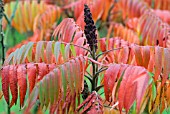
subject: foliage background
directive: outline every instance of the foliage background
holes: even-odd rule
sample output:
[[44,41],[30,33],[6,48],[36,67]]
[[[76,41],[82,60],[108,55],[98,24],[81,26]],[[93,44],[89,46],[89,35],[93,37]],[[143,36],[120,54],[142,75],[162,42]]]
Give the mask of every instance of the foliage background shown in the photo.
[[[170,5],[168,5],[169,1],[167,0],[119,0],[108,0],[108,4],[110,1],[110,3],[114,3],[112,9],[110,4],[107,7],[111,9],[111,13],[107,11],[107,16],[100,17],[99,13],[96,17],[94,15],[94,18],[95,24],[98,30],[98,34],[99,38],[107,37],[111,36],[118,36],[125,40],[130,42],[131,40],[129,39],[133,39],[137,38],[134,36],[137,36],[140,41],[143,34],[145,37],[145,33],[141,33],[143,32],[137,30],[133,30],[133,27],[136,26],[134,17],[135,18],[139,19],[144,12],[139,12],[135,10],[142,8],[142,5],[149,9],[150,8],[155,11],[157,16],[162,19],[162,23],[166,23],[169,27],[170,19]],[[6,27],[4,27],[5,31],[4,30],[5,36],[5,40],[4,42],[6,51],[11,48],[12,49],[16,49],[16,45],[22,43],[20,42],[25,41],[30,37],[34,35],[35,30],[27,31],[27,30],[23,32],[16,29],[19,25],[15,24],[11,26],[7,26],[7,22],[5,23],[4,21],[4,26],[6,23]],[[74,15],[74,7],[76,6],[66,6],[71,3],[75,3],[77,2],[73,0],[67,0],[64,2],[56,0],[51,1],[49,0],[44,1],[46,2],[55,5],[61,8],[64,8],[65,6],[70,7],[72,7],[65,10],[63,10],[61,14],[55,21],[57,25],[60,24],[63,19],[67,17],[72,17],[80,24],[80,20],[79,23],[78,20],[79,18]],[[5,113],[7,107],[4,98],[0,101],[0,107],[4,107],[5,108],[0,108],[0,113]],[[11,111],[17,113],[22,113],[24,112],[20,111],[19,104],[19,100],[18,100],[16,105],[11,108]],[[118,30],[115,28],[115,23],[120,23],[125,26],[128,26],[127,21],[128,23],[128,20],[130,25],[127,31],[117,25],[120,30]],[[130,38],[128,38],[130,32],[126,32],[128,31],[131,26],[132,28],[130,29],[136,32],[135,35]],[[95,7],[97,6],[97,2],[101,4],[105,1],[103,0],[90,0],[88,1],[93,1]],[[135,4],[129,4],[133,1],[134,2],[135,1],[137,5],[138,4],[143,4],[138,7],[137,7],[133,9],[130,8]],[[141,45],[149,45],[153,46],[156,44],[150,44],[146,41],[143,42],[138,44]],[[167,114],[170,113],[170,108],[163,110],[163,114]],[[15,10],[15,5],[14,2],[11,6],[11,12]],[[5,5],[10,4],[11,1],[12,3],[12,0],[5,0]],[[92,10],[92,14],[96,12],[98,13],[95,8]],[[103,93],[105,89],[101,89],[98,93]],[[0,60],[2,60],[2,51],[0,54]],[[167,42],[167,45],[161,47],[168,47],[169,49],[169,45]],[[91,88],[88,80],[86,79],[87,82],[89,86],[89,88]],[[163,15],[162,15],[164,10],[168,11]],[[132,106],[130,113],[133,113],[133,108]],[[105,98],[104,94],[102,94],[102,98]],[[24,20],[26,17],[23,16],[22,19]],[[148,38],[148,42],[149,41],[153,40]],[[132,23],[127,19],[131,19]],[[48,109],[45,113],[49,113]],[[119,31],[123,31],[120,34]],[[0,50],[2,50],[2,47],[0,47]],[[101,80],[98,80],[99,84]],[[125,6],[123,6],[124,4],[125,2]],[[167,5],[168,6],[164,5],[165,4],[167,4]],[[79,25],[82,27],[83,25]],[[24,28],[20,28],[20,30],[22,29]],[[114,28],[114,30],[112,29],[110,28]],[[114,31],[118,31],[117,33]],[[6,12],[9,17],[8,13]],[[50,38],[52,39],[51,35]],[[152,21],[152,19],[149,20]],[[43,37],[42,40],[44,40]],[[99,9],[100,10],[103,8]],[[154,17],[153,20],[155,19]],[[113,25],[114,27],[111,26]],[[151,31],[152,32],[155,30]],[[12,97],[11,95],[10,98]]]

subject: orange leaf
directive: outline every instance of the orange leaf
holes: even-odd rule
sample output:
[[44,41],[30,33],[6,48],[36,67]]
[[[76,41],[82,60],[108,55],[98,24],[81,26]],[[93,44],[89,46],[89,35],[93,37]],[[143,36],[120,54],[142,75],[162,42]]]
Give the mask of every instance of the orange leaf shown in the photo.
[[159,75],[161,74],[162,70],[162,60],[163,52],[163,48],[157,47],[155,47],[155,71],[154,80],[156,81],[157,80]]
[[163,86],[168,78],[168,76],[170,73],[170,61],[169,63],[170,59],[170,55],[169,57],[170,53],[170,50],[167,48],[165,48],[164,51],[164,61],[163,70],[163,74],[162,78],[163,76],[162,83],[161,82],[162,86]]
[[0,91],[0,101],[3,96],[3,91]]

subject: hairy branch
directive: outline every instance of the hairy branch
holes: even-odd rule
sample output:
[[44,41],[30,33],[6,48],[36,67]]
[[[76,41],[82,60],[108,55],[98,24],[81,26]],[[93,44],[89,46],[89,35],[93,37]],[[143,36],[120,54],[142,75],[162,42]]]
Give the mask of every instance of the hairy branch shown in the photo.
[[101,85],[95,88],[97,89],[94,90],[98,91],[103,87],[105,86],[103,85]]
[[121,48],[114,48],[110,50],[108,50],[104,52],[102,52],[102,53],[97,55],[96,58],[97,59],[102,55],[110,52],[116,50],[122,49],[124,47],[119,47]]
[[95,78],[100,74],[98,73],[100,73],[108,69],[109,68],[102,68],[100,69],[96,72],[94,79]]

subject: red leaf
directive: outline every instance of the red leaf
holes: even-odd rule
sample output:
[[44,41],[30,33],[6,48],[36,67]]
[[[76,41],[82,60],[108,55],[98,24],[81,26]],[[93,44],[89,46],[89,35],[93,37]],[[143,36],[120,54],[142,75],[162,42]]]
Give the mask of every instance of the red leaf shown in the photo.
[[147,87],[149,79],[149,76],[146,69],[142,67],[134,66],[129,66],[125,71],[120,87],[118,92],[119,106],[119,107],[121,111],[124,106],[128,112],[128,110],[129,110],[133,103],[136,98],[137,102],[137,110],[139,111],[142,98]]
[[80,104],[76,110],[78,112],[83,106],[83,110],[79,113],[82,114],[87,113],[88,114],[92,114],[96,113],[99,114],[103,114],[103,102],[101,96],[100,98],[100,94],[99,96],[96,91],[93,91],[91,95],[90,95]]
[[[161,18],[164,22],[170,23],[170,12],[168,10],[164,10],[156,9],[157,10],[153,10],[155,14]],[[162,5],[163,5],[163,3],[159,4]],[[165,5],[163,6],[167,6],[169,5]],[[167,2],[169,1],[164,1]],[[166,4],[165,2],[164,4]]]
[[58,37],[59,42],[60,41],[66,42],[70,42],[74,39],[73,35],[74,37],[74,33],[81,31],[80,27],[76,24],[74,20],[70,18],[67,18],[65,19],[58,25],[54,31],[54,34],[53,32],[54,37]]
[[44,63],[38,63],[38,81],[42,79],[48,72],[48,68],[46,64]]
[[129,47],[123,47],[125,48],[121,49],[118,57],[118,63],[122,63],[126,64],[128,62],[129,54],[130,50],[129,52]]
[[84,78],[85,70],[87,70],[83,68],[85,68],[85,65],[84,58],[82,57],[79,58],[80,62],[80,68],[81,74],[81,78],[82,86],[81,84],[82,89],[81,90],[85,89],[84,88]]
[[[129,107],[127,105],[125,106],[125,103],[128,103],[124,101],[127,101],[125,100],[126,98],[126,90],[127,92],[130,88],[130,84],[133,84],[129,81],[131,81],[133,77],[130,75],[132,75],[131,72],[132,74],[131,70],[135,70],[131,68],[133,67],[131,66],[127,68],[123,77],[120,87],[118,92],[119,94],[118,93],[119,104],[120,112],[124,106],[127,108],[128,111]],[[130,97],[128,92],[127,94],[127,97],[131,98],[131,95]],[[133,100],[136,100],[134,98],[133,96]],[[134,92],[133,94],[135,94]],[[130,104],[132,104],[131,102]],[[132,90],[132,87],[131,88]]]
[[51,41],[50,40],[47,44],[46,49],[46,53],[47,63],[51,64],[52,62],[52,46],[53,42]]
[[9,103],[9,70],[10,66],[6,66],[4,67],[3,68],[1,73],[2,75],[2,88],[3,94],[8,105]]
[[56,69],[56,64],[53,63],[48,66],[49,67],[49,71],[52,71],[55,67]]
[[136,94],[135,93],[137,90],[137,88],[138,90],[137,85],[135,81],[130,87],[129,89],[128,87],[128,93],[126,93],[126,95],[124,99],[124,106],[127,111],[129,110],[133,103],[136,98]]
[[[86,38],[85,37],[81,37],[78,39],[77,40],[75,43],[76,45],[81,46],[86,48],[84,45]],[[82,55],[80,54],[84,55],[85,50],[79,47],[75,47],[76,53],[77,56]]]
[[17,76],[17,69],[15,65],[11,65],[10,68],[9,72],[9,76],[10,88],[12,96],[12,100],[10,104],[10,107],[13,106],[14,102],[16,105],[16,103],[18,96],[17,81],[18,83]]
[[99,42],[98,45],[100,45],[100,49],[102,52],[106,51],[106,43],[105,38],[101,38],[100,40],[99,38]]
[[[68,64],[67,62],[66,67],[68,70],[67,72],[69,73],[68,76],[68,81],[69,85],[71,88],[70,87],[71,93],[73,95],[75,90],[73,89],[75,88],[74,85],[74,80],[75,82],[74,75],[75,77],[73,69],[72,62],[69,63]],[[71,66],[72,66],[72,67],[71,68]],[[72,74],[72,75],[71,76],[71,74]]]
[[[148,85],[149,77],[149,76],[145,74],[145,75],[144,77],[144,73],[143,76],[141,76],[139,74],[140,78],[139,76],[137,80],[134,81],[137,81],[137,90],[136,94],[137,104],[137,111],[141,110],[140,109],[140,105],[142,100],[142,98]],[[142,68],[141,70],[141,75],[142,75]],[[144,69],[143,70],[145,73]]]
[[80,66],[81,68],[80,64],[82,64],[79,62],[82,62],[78,59],[80,58],[76,58],[75,60],[76,64],[75,65],[77,66],[75,66],[77,74],[76,72],[76,79],[78,86],[78,92],[81,92],[82,90],[81,91],[82,87],[83,85],[84,87],[84,80],[82,80],[83,78],[82,79],[83,76],[81,70]]
[[19,65],[17,69],[18,83],[19,87],[20,99],[20,106],[21,108],[24,104],[25,95],[26,95],[27,86],[26,73],[27,73],[26,70],[26,65]]
[[112,99],[114,99],[115,91],[113,90],[114,86],[116,87],[115,83],[116,79],[119,79],[121,75],[123,75],[122,82],[121,80],[120,86],[118,92],[118,94],[119,108],[121,112],[122,108],[125,108],[127,112],[131,107],[132,106],[134,101],[137,100],[137,110],[139,111],[140,106],[142,98],[147,87],[149,79],[149,76],[146,69],[144,67],[127,65],[125,64],[112,64],[114,65],[110,65],[108,69],[106,71],[104,77],[104,90],[106,98],[106,100],[110,100],[109,98],[112,94]]
[[61,79],[61,73],[59,69],[57,68],[56,68],[53,70],[55,75],[54,78],[54,79],[56,83],[55,84],[55,88],[56,86],[54,93],[55,91],[55,95],[54,98],[55,102],[57,102],[59,98],[58,97],[60,93],[59,92],[62,87],[61,86],[61,82],[62,84]]
[[31,93],[35,85],[36,79],[36,66],[35,65],[30,63],[31,64],[27,64],[27,72],[29,84],[29,93]]
[[111,95],[115,82],[120,69],[120,65],[118,64],[114,65],[113,65],[109,67],[106,71],[105,75],[104,76],[104,90],[106,98],[106,100],[110,101],[109,100],[109,98]]
[[80,37],[81,37],[85,36],[83,31],[82,30],[80,31],[76,31],[73,41],[74,44]]

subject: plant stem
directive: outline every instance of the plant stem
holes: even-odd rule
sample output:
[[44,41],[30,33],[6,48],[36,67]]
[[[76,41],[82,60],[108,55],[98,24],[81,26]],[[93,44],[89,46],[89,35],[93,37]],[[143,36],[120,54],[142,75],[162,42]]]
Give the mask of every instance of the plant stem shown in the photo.
[[86,75],[84,75],[88,80],[89,78],[89,80],[92,84],[92,80],[91,77],[90,77]]
[[105,86],[103,85],[101,85],[97,87],[96,86],[95,90],[98,91],[103,87]]
[[103,68],[99,69],[97,72],[96,70],[95,79],[99,74],[100,73],[108,69],[106,68]]
[[97,59],[102,55],[103,55],[112,51],[122,49],[124,47],[119,47],[121,48],[114,48],[110,50],[108,50],[104,52],[102,52],[102,53],[97,55],[96,58]]
[[4,63],[5,59],[5,51],[4,40],[4,36],[2,28],[2,18],[0,21],[0,32],[1,38],[2,52],[2,65]]
[[[0,32],[1,42],[0,40],[2,47],[2,66],[5,60],[5,52],[4,39],[4,35],[2,25],[2,21],[4,14],[5,16],[4,11],[4,4],[2,0],[0,0],[0,6],[1,4],[0,9],[0,14],[1,12],[0,16],[1,14],[0,21]],[[10,106],[11,105],[7,104],[7,114],[10,114]],[[8,89],[9,89],[9,88],[8,87]],[[9,97],[9,99],[10,99],[10,98]]]

